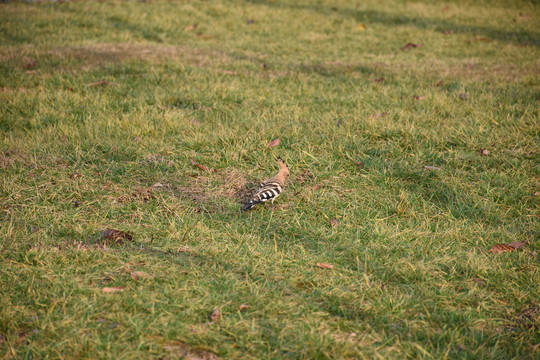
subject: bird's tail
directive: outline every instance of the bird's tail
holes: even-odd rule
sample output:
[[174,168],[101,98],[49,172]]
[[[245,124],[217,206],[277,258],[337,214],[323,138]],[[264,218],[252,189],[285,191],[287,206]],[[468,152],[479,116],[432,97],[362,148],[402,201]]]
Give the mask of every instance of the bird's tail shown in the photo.
[[250,210],[256,205],[260,203],[260,201],[254,201],[252,200],[243,205],[244,206],[240,209],[243,211],[247,211]]

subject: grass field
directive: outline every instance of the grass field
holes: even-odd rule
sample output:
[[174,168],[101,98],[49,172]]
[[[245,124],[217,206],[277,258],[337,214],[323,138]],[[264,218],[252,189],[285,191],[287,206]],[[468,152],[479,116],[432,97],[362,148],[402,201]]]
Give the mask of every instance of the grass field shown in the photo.
[[[0,3],[0,358],[204,359],[540,359],[540,273],[539,254],[540,146],[538,113],[540,98],[540,4],[526,1],[361,1],[255,0],[251,1]],[[259,181],[277,173],[279,155],[291,166],[291,182],[276,203],[243,214],[240,203]],[[104,228],[129,232],[134,238],[121,243],[100,238]],[[523,249],[499,255],[488,252],[493,245],[525,241]],[[271,149],[267,144],[278,137],[282,144]],[[333,264],[332,270],[319,267],[318,263]]]

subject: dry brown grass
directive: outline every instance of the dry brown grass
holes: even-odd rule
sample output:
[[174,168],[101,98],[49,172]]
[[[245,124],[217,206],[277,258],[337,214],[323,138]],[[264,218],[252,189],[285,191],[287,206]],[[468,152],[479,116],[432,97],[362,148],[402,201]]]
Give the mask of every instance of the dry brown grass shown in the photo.
[[69,57],[75,60],[83,62],[85,66],[92,67],[111,63],[115,63],[127,61],[142,61],[159,63],[168,61],[172,61],[188,65],[204,67],[209,67],[234,61],[231,57],[220,51],[212,49],[197,48],[148,43],[116,43],[112,44],[93,44],[56,48],[51,49],[49,53],[52,57],[57,58]]

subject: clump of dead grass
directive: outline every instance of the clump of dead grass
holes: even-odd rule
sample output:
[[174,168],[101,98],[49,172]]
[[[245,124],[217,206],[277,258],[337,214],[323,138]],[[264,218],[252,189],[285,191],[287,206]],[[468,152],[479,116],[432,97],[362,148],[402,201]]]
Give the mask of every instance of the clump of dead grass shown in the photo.
[[237,202],[242,203],[248,201],[254,190],[258,186],[255,182],[247,180],[243,172],[237,169],[228,169],[221,172],[221,178],[224,183],[220,191],[222,195],[235,199]]

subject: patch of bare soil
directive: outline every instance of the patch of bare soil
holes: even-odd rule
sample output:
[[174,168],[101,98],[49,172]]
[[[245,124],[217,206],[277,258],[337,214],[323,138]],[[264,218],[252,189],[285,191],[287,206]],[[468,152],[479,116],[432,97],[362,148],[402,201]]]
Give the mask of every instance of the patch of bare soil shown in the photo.
[[151,187],[147,188],[141,187],[137,187],[131,194],[118,197],[117,200],[120,203],[126,203],[134,201],[139,201],[146,202],[150,200],[155,198],[155,197],[154,193],[155,189]]
[[236,199],[238,202],[243,203],[248,201],[255,190],[258,186],[258,184],[252,181],[248,181],[245,177],[243,173],[236,169],[228,169],[221,174],[224,182],[222,189],[222,194],[228,197]]
[[28,155],[20,151],[16,150],[9,150],[4,152],[0,152],[0,168],[3,169],[7,168],[11,166],[16,162],[21,162],[25,163],[28,158]]
[[173,194],[180,197],[180,198],[189,200],[199,204],[203,204],[208,202],[209,198],[203,189],[203,188],[195,184],[191,186],[175,186],[170,188]]
[[303,184],[307,182],[311,182],[311,180],[315,178],[314,174],[309,170],[307,170],[300,173],[293,178],[293,181],[294,183]]
[[515,319],[516,324],[522,327],[529,329],[535,329],[539,327],[540,319],[540,306],[536,303],[535,303],[523,308],[517,315]]
[[215,354],[207,350],[199,349],[194,348],[180,341],[175,341],[167,343],[163,347],[169,352],[170,356],[167,358],[175,359],[180,358],[188,360],[219,360],[219,357]]
[[209,66],[213,64],[222,64],[231,61],[231,58],[223,52],[216,50],[194,48],[161,44],[139,43],[116,43],[112,44],[93,44],[68,47],[60,47],[50,50],[49,54],[55,57],[71,57],[77,60],[83,61],[87,66],[94,66],[131,60],[142,60],[154,62],[161,62],[169,60],[173,60],[182,63],[198,66]]

